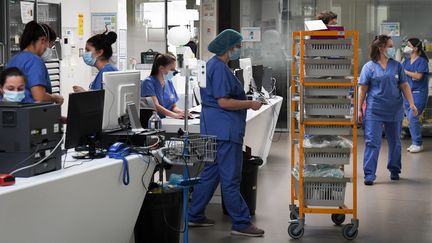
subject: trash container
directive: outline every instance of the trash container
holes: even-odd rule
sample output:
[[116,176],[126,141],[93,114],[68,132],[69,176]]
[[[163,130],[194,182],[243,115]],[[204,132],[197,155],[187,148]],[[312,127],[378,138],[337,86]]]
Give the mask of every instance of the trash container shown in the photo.
[[142,206],[134,229],[135,241],[137,243],[178,243],[180,238],[180,232],[182,228],[183,192],[181,188],[176,188],[172,189],[165,189],[162,193],[160,189],[155,192],[148,192]]
[[[258,168],[263,164],[263,160],[259,157],[255,156],[251,156],[250,154],[244,152],[243,162],[242,169],[242,178],[241,182],[240,187],[241,194],[247,205],[250,211],[250,215],[255,215],[256,206],[257,190]],[[222,198],[222,202],[223,210],[224,214],[228,215],[223,200],[223,195]]]

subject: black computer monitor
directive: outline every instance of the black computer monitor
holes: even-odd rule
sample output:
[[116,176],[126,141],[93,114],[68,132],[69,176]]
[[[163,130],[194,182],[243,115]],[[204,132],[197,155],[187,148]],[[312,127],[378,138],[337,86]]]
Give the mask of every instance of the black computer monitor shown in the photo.
[[234,71],[235,76],[236,76],[242,85],[243,87],[244,85],[244,80],[243,73],[243,69],[238,69]]
[[66,137],[65,148],[68,149],[74,148],[79,146],[87,149],[89,153],[81,156],[74,156],[74,158],[83,159],[92,159],[105,157],[104,152],[97,152],[96,148],[96,144],[100,139],[102,132],[102,128],[104,104],[105,92],[104,90],[100,90],[96,91],[92,91],[76,93],[70,93],[69,98]]
[[263,65],[256,65],[252,66],[252,73],[253,79],[255,83],[254,87],[254,91],[261,92],[262,87],[262,83],[264,72]]
[[273,89],[274,84],[272,78],[273,80],[273,72],[271,67],[264,67],[264,72],[263,77],[262,86],[266,91],[270,93]]

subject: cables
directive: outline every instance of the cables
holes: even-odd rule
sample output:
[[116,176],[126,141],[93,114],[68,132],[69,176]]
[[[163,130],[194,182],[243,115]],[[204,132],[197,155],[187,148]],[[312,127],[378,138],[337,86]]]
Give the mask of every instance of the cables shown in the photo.
[[54,149],[50,151],[51,152],[42,159],[36,163],[31,165],[20,168],[13,171],[9,174],[14,174],[21,171],[31,168],[32,168],[40,164],[49,158],[60,146],[64,140],[65,138],[66,132],[65,134],[64,132],[62,137]]
[[[37,153],[40,146],[41,145],[37,144],[35,149],[33,153],[23,160],[15,165],[11,170],[12,171],[14,170],[21,165],[30,159],[34,157],[33,156]],[[13,173],[8,173],[11,174]]]

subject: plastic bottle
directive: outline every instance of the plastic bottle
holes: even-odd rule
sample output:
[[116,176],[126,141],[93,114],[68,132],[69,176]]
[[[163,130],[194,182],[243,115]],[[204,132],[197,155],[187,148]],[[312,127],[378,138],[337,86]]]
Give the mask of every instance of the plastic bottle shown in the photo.
[[162,123],[161,119],[158,115],[156,111],[153,111],[153,115],[149,118],[148,124],[148,128],[153,130],[162,129]]

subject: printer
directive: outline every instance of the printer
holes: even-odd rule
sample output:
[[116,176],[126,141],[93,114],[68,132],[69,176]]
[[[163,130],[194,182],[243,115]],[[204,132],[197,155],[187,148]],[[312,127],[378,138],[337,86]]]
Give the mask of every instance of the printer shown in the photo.
[[46,160],[38,165],[18,172],[14,175],[17,177],[29,177],[52,171],[61,169],[61,149],[60,145],[54,152],[53,150],[60,141],[63,133],[60,121],[61,115],[61,108],[59,105],[50,103],[24,103],[0,102],[0,173],[11,173],[13,170],[34,164],[45,158],[48,154],[52,153]]

